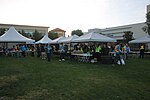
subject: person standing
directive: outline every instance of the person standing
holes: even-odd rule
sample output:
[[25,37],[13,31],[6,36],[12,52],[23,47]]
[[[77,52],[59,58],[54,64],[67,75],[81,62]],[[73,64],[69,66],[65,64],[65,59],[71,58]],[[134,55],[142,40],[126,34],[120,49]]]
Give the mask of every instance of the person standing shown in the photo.
[[95,51],[96,61],[100,61],[101,59],[101,50],[102,50],[101,46],[97,44],[96,48],[95,46]]
[[68,49],[68,45],[66,43],[64,46],[64,52],[65,50],[64,55],[67,56]]
[[46,59],[45,49],[45,45],[43,43],[41,46],[41,57],[42,59]]
[[31,56],[34,57],[34,55],[35,49],[33,45],[31,47]]
[[124,55],[124,59],[128,59],[129,51],[130,53],[130,48],[128,44],[126,44],[125,46],[124,44],[123,51]]
[[120,56],[122,52],[121,49],[121,47],[119,43],[117,43],[114,50],[115,50],[115,55],[116,55],[115,59],[115,63],[120,62],[118,63],[119,65],[122,64],[121,57],[122,56]]
[[141,44],[140,49],[140,58],[144,58],[144,53],[145,47],[144,49],[144,44]]
[[129,45],[127,43],[126,46],[126,59],[130,58],[128,56],[131,50],[130,49]]
[[19,47],[18,43],[15,47],[16,54],[16,58],[17,57],[21,56],[19,54]]
[[41,55],[40,45],[38,43],[36,47],[37,57],[40,57]]
[[46,51],[47,55],[47,59],[49,63],[51,60],[52,46],[51,48],[50,44],[47,44]]
[[27,50],[25,45],[23,43],[20,48],[21,48],[23,58],[24,57],[26,56],[26,52]]
[[61,43],[59,47],[60,55],[59,61],[65,61],[64,56],[65,51],[64,48],[63,43]]

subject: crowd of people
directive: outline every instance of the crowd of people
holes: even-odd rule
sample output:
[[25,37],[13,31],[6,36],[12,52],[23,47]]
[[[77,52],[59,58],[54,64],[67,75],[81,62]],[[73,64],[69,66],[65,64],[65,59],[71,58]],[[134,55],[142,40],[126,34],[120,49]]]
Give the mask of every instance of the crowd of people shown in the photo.
[[117,44],[111,43],[96,43],[88,44],[80,43],[82,44],[78,44],[74,46],[74,50],[73,53],[89,53],[93,55],[90,59],[90,60],[93,59],[96,61],[94,62],[101,61],[101,56],[108,56],[112,53],[113,53],[114,59],[114,63],[118,63],[116,62],[119,61],[121,62],[118,64],[122,64],[121,61],[121,59],[128,59],[128,55],[130,51],[130,46],[129,48],[128,44],[116,43]]
[[[124,60],[127,60],[129,57],[130,48],[128,44],[118,43],[75,43],[77,44],[73,45],[73,49],[71,50],[70,48],[70,52],[75,53],[84,53],[91,54],[90,61],[93,60],[96,62],[98,62],[102,60],[101,56],[113,56],[113,62],[114,64],[118,64],[122,65],[125,64]],[[33,56],[36,54],[36,55],[42,59],[48,59],[46,60],[51,61],[51,58],[54,50],[56,53],[56,51],[59,52],[59,61],[65,61],[65,55],[67,54],[68,50],[68,46],[65,44],[61,43],[58,48],[59,49],[55,50],[56,49],[54,45],[46,44],[27,45],[25,44],[18,44],[14,46],[9,50],[3,47],[4,55],[7,55],[8,51],[13,51],[15,52],[14,56],[18,57],[23,56],[21,57],[26,57],[28,51],[30,51],[30,55]],[[141,45],[139,49],[140,49],[140,53],[139,58],[144,58],[144,45]]]
[[17,57],[26,57],[27,53],[27,51],[30,51],[31,52],[31,56],[34,56],[34,49],[35,49],[33,45],[20,44],[16,44],[15,46],[14,44],[12,48],[2,47],[0,48],[1,54],[2,55],[8,56],[11,55]]

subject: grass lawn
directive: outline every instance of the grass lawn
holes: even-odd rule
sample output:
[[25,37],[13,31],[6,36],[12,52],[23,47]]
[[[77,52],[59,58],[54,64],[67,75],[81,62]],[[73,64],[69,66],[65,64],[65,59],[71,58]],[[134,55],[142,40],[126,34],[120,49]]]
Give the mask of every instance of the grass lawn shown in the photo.
[[0,57],[0,100],[150,100],[150,58],[141,59],[135,58],[130,59],[127,61],[125,66],[118,66],[112,67],[111,65],[97,64],[82,63],[69,60],[67,60],[64,62],[59,62],[57,58],[53,58],[51,62],[47,62],[46,60],[41,60],[40,58],[32,57],[23,58],[5,57]]

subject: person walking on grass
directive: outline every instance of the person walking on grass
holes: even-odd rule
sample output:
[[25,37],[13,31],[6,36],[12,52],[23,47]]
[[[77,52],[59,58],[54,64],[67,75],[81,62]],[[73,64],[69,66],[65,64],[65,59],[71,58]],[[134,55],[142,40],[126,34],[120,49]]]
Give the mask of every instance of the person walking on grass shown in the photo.
[[122,51],[121,50],[121,45],[118,43],[117,43],[114,50],[115,50],[115,63],[117,64],[118,62],[119,66],[121,64],[122,66],[121,55]]
[[130,51],[130,46],[129,48],[128,44],[126,44],[123,46],[123,50],[122,50],[124,55],[124,59],[128,60],[128,56]]
[[48,45],[47,43],[46,51],[47,55],[47,59],[49,63],[51,60],[52,48],[49,43]]
[[45,46],[46,45],[42,44],[40,50],[41,48],[41,57],[42,59],[46,59]]
[[22,52],[22,56],[25,57],[26,57],[26,53],[27,49],[25,45],[23,43],[20,47],[20,48]]
[[36,47],[37,57],[40,57],[41,55],[40,43],[39,45],[38,43]]
[[140,49],[140,54],[139,58],[144,58],[144,53],[145,47],[144,49],[144,44],[141,44]]
[[59,47],[60,57],[59,56],[59,61],[65,61],[64,56],[65,50],[62,42]]

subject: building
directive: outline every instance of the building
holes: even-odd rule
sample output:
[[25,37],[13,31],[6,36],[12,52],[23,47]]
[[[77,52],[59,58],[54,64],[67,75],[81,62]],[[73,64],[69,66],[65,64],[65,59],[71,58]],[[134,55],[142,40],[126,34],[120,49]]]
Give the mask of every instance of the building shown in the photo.
[[[125,33],[125,32],[129,31],[133,33],[133,38],[135,39],[137,38],[146,36],[148,33],[147,29],[147,25],[146,22],[142,22],[144,23],[139,23],[127,25],[115,27],[108,28],[102,29],[97,28],[93,29],[89,29],[88,32],[89,33],[91,32],[100,33],[102,34],[116,39],[121,41],[125,38],[123,37]],[[150,4],[148,5],[147,6],[147,13],[150,12]],[[150,42],[148,45],[148,49],[150,50]]]
[[54,29],[50,31],[49,30],[49,35],[50,33],[54,33],[58,34],[58,37],[63,36],[65,36],[65,32],[67,32],[59,28],[56,28]]
[[9,24],[0,24],[0,28],[4,28],[8,30],[11,26],[14,26],[16,30],[21,32],[23,29],[25,33],[29,33],[31,34],[36,31],[34,30],[36,30],[40,33],[44,34],[48,32],[48,28],[50,27],[44,26],[37,26],[23,25]]
[[[116,39],[120,41],[123,41],[123,37],[126,31],[134,32],[133,33],[133,38],[135,39],[137,38],[146,36],[148,34],[147,31],[146,27],[147,29],[147,24],[145,22],[141,23],[133,24],[121,26],[109,28],[101,29],[95,28],[97,29],[90,29],[89,28],[88,33],[91,32],[101,33],[102,34]],[[147,44],[146,45],[146,51],[147,49],[150,50],[150,43],[149,43]],[[137,49],[138,51],[138,48]]]
[[146,35],[147,33],[146,32],[146,28],[147,26],[145,22],[141,23],[133,24],[121,26],[109,28],[101,29],[95,28],[97,29],[89,29],[88,32],[92,32],[101,33],[107,36],[114,38],[118,40],[123,40],[123,37],[126,31],[134,32],[133,33],[133,38],[138,38]]
[[147,13],[150,12],[150,4],[148,5],[147,6]]
[[[146,22],[142,22],[144,23],[139,23],[127,25],[115,27],[102,29],[97,28],[93,29],[89,29],[88,32],[92,32],[101,33],[105,35],[109,36],[113,38],[116,38],[118,40],[123,40],[123,37],[126,31],[134,32],[133,33],[133,37],[134,39],[144,36],[148,35],[147,34],[147,26]],[[150,12],[150,4],[148,5],[147,6],[147,12]]]

